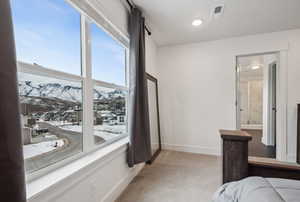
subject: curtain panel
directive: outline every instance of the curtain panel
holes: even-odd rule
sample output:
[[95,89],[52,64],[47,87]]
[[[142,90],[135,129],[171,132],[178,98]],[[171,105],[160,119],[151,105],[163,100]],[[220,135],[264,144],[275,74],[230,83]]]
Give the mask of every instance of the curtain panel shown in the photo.
[[21,128],[19,114],[19,106],[17,84],[17,68],[16,61],[14,40],[12,20],[10,4],[10,0],[0,0],[0,11],[1,15],[0,20],[0,93],[1,97],[0,102],[0,197],[1,197],[0,201],[11,202],[26,202],[25,181],[24,164],[22,146]]
[[142,12],[137,8],[133,8],[131,11],[129,23],[130,45],[130,53],[129,62],[130,66],[129,83],[130,87],[129,88],[129,115],[128,113],[129,121],[129,129],[130,141],[128,151],[128,163],[129,167],[133,167],[136,164],[149,161],[151,157],[150,134],[148,102],[148,91],[146,78],[145,61],[145,29],[144,31],[145,21],[142,16]]

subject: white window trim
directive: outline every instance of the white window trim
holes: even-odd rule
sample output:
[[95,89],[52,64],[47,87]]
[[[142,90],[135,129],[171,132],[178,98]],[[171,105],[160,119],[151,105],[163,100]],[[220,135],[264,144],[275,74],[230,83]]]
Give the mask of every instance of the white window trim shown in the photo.
[[82,74],[84,78],[83,85],[83,140],[83,152],[88,152],[90,148],[93,148],[93,142],[91,137],[93,134],[93,127],[92,129],[93,123],[93,84],[91,79],[92,75],[91,60],[91,49],[90,30],[90,26],[88,22],[87,21],[87,17],[83,15],[81,15],[82,45]]
[[94,80],[92,80],[93,84],[94,85],[99,86],[107,88],[111,88],[119,90],[127,91],[129,90],[128,87],[117,85],[115,84],[102,81],[92,79]]
[[80,0],[66,0],[64,1],[68,2],[83,15],[88,16],[90,19],[92,21],[98,25],[100,27],[113,38],[117,41],[121,43],[125,47],[129,47],[129,35],[125,34],[107,18],[103,13],[99,12],[100,11],[96,8],[99,8],[99,2],[98,2],[94,0],[88,0],[84,1]]
[[38,76],[48,77],[74,82],[81,82],[83,81],[83,77],[78,75],[71,74],[52,69],[47,68],[37,64],[30,64],[20,61],[19,60],[17,64],[18,72],[19,72],[37,75]]
[[[118,30],[114,30],[113,35],[106,30],[108,26],[110,31],[116,27],[112,24],[94,9],[92,10],[88,7],[88,3],[84,2],[79,3],[74,0],[64,0],[80,13],[81,19],[81,61],[82,75],[76,75],[44,67],[37,64],[28,64],[24,62],[18,62],[18,71],[20,72],[49,77],[69,81],[78,82],[82,83],[83,125],[82,129],[83,147],[83,151],[46,167],[28,174],[26,176],[27,183],[30,184],[50,174],[59,169],[67,166],[73,162],[99,150],[103,149],[109,145],[117,141],[121,142],[128,142],[128,136],[127,132],[120,136],[98,145],[94,143],[93,138],[94,134],[93,127],[93,89],[94,85],[113,89],[122,90],[127,92],[126,101],[126,115],[128,115],[128,94],[129,90],[128,77],[129,73],[128,69],[129,45],[129,39]],[[125,85],[123,86],[93,79],[92,76],[91,47],[91,38],[90,25],[93,21],[100,29],[104,31],[123,46],[126,50],[125,57]],[[104,27],[100,24],[105,22]],[[92,12],[91,16],[86,14]]]

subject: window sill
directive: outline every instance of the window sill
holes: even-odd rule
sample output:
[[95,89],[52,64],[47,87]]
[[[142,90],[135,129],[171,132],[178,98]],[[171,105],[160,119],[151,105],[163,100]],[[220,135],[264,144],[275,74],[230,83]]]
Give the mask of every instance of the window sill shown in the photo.
[[76,173],[82,169],[96,162],[96,161],[103,160],[111,154],[117,154],[126,150],[126,146],[129,141],[128,136],[114,143],[103,148],[97,150],[93,152],[87,154],[81,158],[74,161],[43,176],[27,183],[26,192],[27,190],[27,199],[29,199],[53,186],[62,181],[68,177]]

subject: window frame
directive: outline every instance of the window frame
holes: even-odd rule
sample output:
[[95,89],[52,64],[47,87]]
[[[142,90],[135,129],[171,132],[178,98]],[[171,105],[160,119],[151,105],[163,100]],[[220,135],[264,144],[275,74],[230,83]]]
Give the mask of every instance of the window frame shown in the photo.
[[[78,75],[52,69],[35,64],[33,65],[17,60],[18,72],[31,74],[41,76],[45,76],[53,78],[76,82],[81,82],[82,86],[82,105],[83,109],[82,122],[82,151],[39,170],[30,173],[26,173],[26,182],[29,183],[35,180],[75,161],[91,153],[101,149],[115,142],[128,137],[128,118],[126,118],[126,133],[101,144],[94,144],[93,115],[93,88],[96,86],[125,91],[127,92],[125,99],[126,111],[126,117],[128,117],[129,95],[129,84],[128,80],[129,72],[129,41],[128,37],[124,35],[110,22],[100,13],[94,9],[88,7],[89,3],[85,2],[76,3],[76,0],[63,0],[78,12],[80,16],[80,31],[81,33],[80,37],[81,57],[81,75]],[[123,86],[111,83],[93,79],[92,74],[92,60],[91,56],[92,52],[91,45],[91,34],[90,27],[92,23],[95,23],[101,30],[105,32],[117,42],[124,47],[125,51],[125,85]],[[92,15],[88,15],[89,11]],[[109,32],[113,30],[113,34]]]
[[[126,91],[125,104],[126,112],[126,117],[128,117],[129,95],[129,84],[128,80],[129,72],[129,45],[121,42],[118,38],[113,36],[110,32],[106,30],[102,24],[88,16],[85,16],[83,21],[85,28],[86,40],[84,41],[89,42],[86,46],[87,50],[86,51],[87,55],[86,55],[88,63],[84,68],[87,73],[85,79],[86,79],[92,82],[92,86],[88,89],[93,90],[95,86],[118,90]],[[98,80],[93,78],[92,71],[93,66],[92,65],[92,47],[91,49],[92,37],[91,26],[93,23],[100,29],[107,34],[125,49],[125,69],[124,74],[125,72],[125,82],[124,86],[104,81]],[[112,139],[102,144],[96,144],[93,140],[94,133],[93,126],[91,133],[92,138],[89,138],[89,147],[102,148],[102,145],[108,145],[112,143],[128,136],[128,118],[127,119],[127,123],[126,132],[118,137]],[[93,121],[94,115],[92,109],[87,117],[94,127]],[[91,104],[93,110],[93,102]],[[91,97],[93,99],[93,93]]]

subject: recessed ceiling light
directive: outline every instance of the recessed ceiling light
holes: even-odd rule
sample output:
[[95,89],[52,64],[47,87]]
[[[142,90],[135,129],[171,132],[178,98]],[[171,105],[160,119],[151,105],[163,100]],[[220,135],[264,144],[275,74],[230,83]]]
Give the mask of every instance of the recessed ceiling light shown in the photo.
[[258,65],[254,65],[253,67],[252,65],[252,70],[255,70],[260,68],[260,66]]
[[202,24],[204,22],[200,19],[195,19],[192,23],[193,26],[198,26]]

